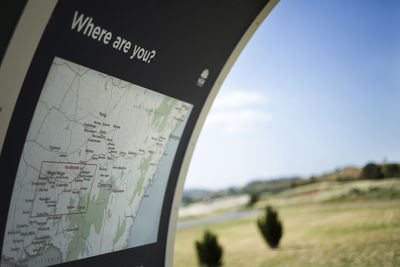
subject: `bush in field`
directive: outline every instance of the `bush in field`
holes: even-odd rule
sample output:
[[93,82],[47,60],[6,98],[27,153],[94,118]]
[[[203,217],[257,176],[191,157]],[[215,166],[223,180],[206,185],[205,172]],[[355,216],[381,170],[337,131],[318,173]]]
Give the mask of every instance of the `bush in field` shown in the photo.
[[217,236],[215,235],[211,232],[207,230],[206,230],[203,235],[203,240],[197,241],[195,243],[195,247],[196,247],[199,264],[202,266],[214,267],[221,266],[222,264],[222,257],[223,251],[222,247],[218,244]]
[[278,215],[277,211],[274,210],[271,206],[267,206],[266,208],[266,212],[265,216],[262,217],[257,220],[257,224],[259,229],[265,240],[271,248],[277,248],[278,246],[283,233],[283,227]]
[[381,167],[373,163],[369,163],[363,167],[361,174],[361,179],[380,179],[384,178],[384,175]]
[[400,177],[400,166],[397,164],[385,164],[383,168],[383,173],[385,178],[389,178]]
[[260,197],[259,194],[255,193],[252,193],[250,196],[249,202],[248,202],[247,206],[251,208],[252,207],[257,203]]

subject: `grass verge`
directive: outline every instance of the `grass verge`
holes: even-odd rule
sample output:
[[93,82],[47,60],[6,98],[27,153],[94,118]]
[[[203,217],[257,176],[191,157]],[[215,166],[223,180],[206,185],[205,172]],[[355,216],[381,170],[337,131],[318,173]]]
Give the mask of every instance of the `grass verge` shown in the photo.
[[256,217],[251,217],[224,222],[202,227],[196,227],[177,230],[174,259],[174,266],[198,266],[194,246],[195,240],[199,239],[206,228],[217,234],[220,242],[224,246],[223,266],[320,266],[324,265],[345,266],[353,265],[372,266],[400,266],[400,202],[396,200],[360,200],[355,202],[335,203],[304,204],[293,206],[283,206],[279,208],[279,213],[284,225],[284,234],[279,249],[272,250],[267,247],[256,227]]

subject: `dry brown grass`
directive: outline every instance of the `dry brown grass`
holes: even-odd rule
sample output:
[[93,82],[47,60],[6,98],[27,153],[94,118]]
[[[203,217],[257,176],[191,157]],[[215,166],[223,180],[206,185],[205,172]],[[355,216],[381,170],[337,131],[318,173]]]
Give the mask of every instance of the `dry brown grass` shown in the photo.
[[256,228],[255,217],[219,223],[205,227],[196,227],[184,229],[177,231],[174,260],[174,266],[197,266],[197,260],[194,247],[194,241],[200,238],[205,228],[217,233],[220,241],[224,248],[224,260],[225,266],[320,266],[324,265],[337,266],[400,266],[400,202],[397,200],[387,201],[366,201],[351,203],[325,204],[306,204],[299,206],[280,207],[279,212],[284,224],[284,233],[279,249],[273,250],[269,249]]

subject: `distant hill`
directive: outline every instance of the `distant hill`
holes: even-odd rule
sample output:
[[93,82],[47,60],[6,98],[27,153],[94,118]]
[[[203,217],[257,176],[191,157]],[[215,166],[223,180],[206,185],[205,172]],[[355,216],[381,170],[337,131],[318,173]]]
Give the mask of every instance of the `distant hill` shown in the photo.
[[327,173],[317,176],[312,176],[308,178],[301,178],[297,177],[289,178],[284,178],[272,180],[268,180],[251,182],[242,188],[242,192],[250,194],[252,193],[271,192],[278,192],[286,189],[308,184],[317,182],[328,181],[346,181],[355,180],[359,179],[362,169],[363,168],[350,167],[346,167],[341,169],[336,169],[335,171]]
[[[269,192],[274,193],[282,191],[286,189],[319,182],[330,181],[337,181],[341,182],[358,180],[363,178],[363,168],[351,167],[344,167],[346,168],[337,169],[332,172],[325,173],[318,176],[312,176],[307,178],[293,177],[287,177],[275,179],[258,179],[249,183],[242,187],[235,187],[223,190],[216,191],[198,190],[185,190],[182,201],[184,205],[190,203],[194,202],[211,200],[217,198],[228,196],[243,194],[249,194]],[[382,177],[378,178],[392,178],[400,176],[400,165],[396,163],[389,164],[372,164],[373,165],[382,170]],[[393,173],[396,175],[385,175],[385,173]],[[371,164],[370,162],[366,166]]]
[[265,192],[278,192],[284,190],[293,186],[293,184],[299,183],[303,180],[305,180],[298,177],[290,177],[288,178],[284,178],[265,180],[259,180],[251,182],[246,185],[238,190],[242,193],[246,193],[249,194]]
[[322,176],[314,177],[318,180],[316,181],[320,181],[347,180],[354,180],[359,179],[362,169],[362,168],[351,167],[347,167],[342,169],[338,169],[333,172],[321,175]]

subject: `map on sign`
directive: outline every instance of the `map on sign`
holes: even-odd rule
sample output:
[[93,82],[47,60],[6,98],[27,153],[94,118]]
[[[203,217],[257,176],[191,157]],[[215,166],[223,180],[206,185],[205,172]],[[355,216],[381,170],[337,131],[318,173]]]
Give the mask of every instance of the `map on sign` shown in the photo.
[[157,236],[162,204],[171,168],[183,130],[192,109],[192,105],[173,98],[56,57],[50,69],[39,99],[22,152],[9,209],[0,266],[44,266],[98,255],[141,245],[157,242]]

